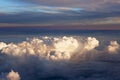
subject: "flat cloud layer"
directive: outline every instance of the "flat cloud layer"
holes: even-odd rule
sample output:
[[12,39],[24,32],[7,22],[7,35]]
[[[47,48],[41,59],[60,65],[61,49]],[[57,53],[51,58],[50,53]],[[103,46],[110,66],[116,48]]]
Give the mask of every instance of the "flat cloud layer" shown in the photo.
[[[49,1],[45,0],[7,0],[8,1],[2,0],[1,3],[0,8],[1,6],[0,15],[1,19],[0,20],[0,27],[21,27],[22,26],[31,27],[29,26],[34,27],[36,26],[42,28],[46,28],[50,29],[47,27],[42,27],[45,26],[52,26],[52,28],[59,29],[67,28],[67,26],[69,30],[70,28],[75,29],[113,29],[117,30],[120,29],[119,27],[120,23],[120,4],[119,0],[53,0]],[[77,26],[77,28],[76,28],[72,26]],[[64,26],[63,27],[59,27],[62,26]],[[102,27],[102,28],[100,27],[101,25]],[[84,26],[85,24],[85,28]],[[90,27],[91,26],[93,27]]]

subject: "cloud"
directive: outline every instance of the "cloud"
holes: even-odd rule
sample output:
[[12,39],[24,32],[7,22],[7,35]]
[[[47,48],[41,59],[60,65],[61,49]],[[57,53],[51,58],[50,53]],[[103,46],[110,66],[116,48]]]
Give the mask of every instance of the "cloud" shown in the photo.
[[[65,36],[61,38],[55,38],[51,39],[51,38],[47,38],[48,39],[50,39],[47,43],[51,43],[51,45],[45,44],[45,42],[46,38],[45,38],[41,39],[34,38],[27,41],[23,41],[23,42],[17,44],[11,43],[8,44],[1,42],[2,44],[0,45],[1,47],[1,52],[5,54],[15,56],[19,56],[32,55],[37,56],[41,58],[41,57],[43,58],[55,60],[70,59],[74,54],[75,53],[88,50],[89,51],[99,46],[99,41],[95,39],[97,38],[88,37],[86,42],[82,43],[83,42],[78,42],[78,40],[73,37],[67,37]],[[85,52],[81,53],[81,54],[85,54],[83,53]]]
[[[76,26],[76,25],[81,27],[83,25],[88,25],[87,29],[88,27],[89,29],[89,25],[105,25],[103,26],[110,25],[120,25],[119,14],[120,14],[119,7],[120,7],[119,4],[120,4],[118,0],[113,1],[109,0],[100,1],[92,0],[84,0],[86,1],[80,0],[69,0],[59,1],[53,0],[49,2],[48,1],[34,0],[36,1],[31,0],[31,1],[26,0],[22,1],[15,1],[13,2],[12,0],[10,1],[9,2],[10,6],[8,6],[9,10],[6,9],[6,11],[10,11],[8,12],[0,11],[0,15],[1,19],[0,20],[0,24],[6,24],[4,25],[10,26],[14,25],[15,26],[32,26],[30,25],[37,26],[57,26]],[[72,4],[79,4],[79,7],[73,7]],[[66,6],[63,6],[62,3],[66,4]],[[6,8],[6,6],[2,5],[2,7]],[[13,6],[12,2],[16,4],[14,5]],[[19,6],[15,5],[19,3],[21,4],[17,5]],[[57,6],[59,4],[62,6]],[[45,4],[47,5],[42,5]],[[57,5],[55,6],[52,5]],[[32,2],[34,3],[31,3]],[[0,25],[1,26],[3,25]]]
[[14,72],[12,69],[12,71],[8,73],[7,78],[9,80],[20,80],[20,76],[19,76],[18,72]]
[[[111,25],[115,24],[116,25],[120,25],[119,18],[120,14],[119,7],[120,9],[120,4],[119,0],[102,0],[98,1],[94,0],[74,0],[61,0],[63,1],[53,0],[49,1],[43,0],[45,1],[39,0],[12,0],[8,1],[2,1],[3,4],[5,4],[5,5],[1,5],[0,16],[1,17],[0,22],[1,24],[5,24],[9,26],[9,24],[16,24],[26,26],[31,24],[34,26],[57,26],[55,25],[59,26],[60,25],[65,26],[63,25],[68,26],[73,25],[73,26],[92,25]],[[117,18],[118,18],[118,20],[114,19]],[[20,5],[17,5],[18,4]]]
[[7,44],[3,42],[0,42],[0,50],[5,47],[7,47]]
[[99,46],[99,42],[96,38],[88,37],[87,39],[87,43],[86,41],[85,44],[83,45],[85,45],[84,49],[89,50],[95,49],[94,48]]
[[[99,50],[99,46],[100,48],[103,40],[99,38],[99,40],[95,37],[77,36],[73,36],[69,37],[65,36],[41,36],[43,37],[35,38],[31,38],[26,40],[26,41],[16,43],[10,42],[12,43],[7,43],[1,42],[0,47],[1,45],[0,62],[0,66],[1,64],[0,71],[0,80],[35,80],[46,80],[50,79],[53,80],[57,79],[68,80],[94,80],[98,79],[107,80],[114,79],[112,80],[119,79],[120,79],[119,74],[120,67],[119,66],[120,55],[118,49],[118,54],[112,54],[107,51],[104,49]],[[111,44],[109,45],[103,43],[102,46],[106,47],[108,50],[108,46],[112,46],[112,48],[116,48],[117,44],[118,45],[117,41],[111,41]],[[83,60],[81,60],[81,56],[85,56]],[[74,61],[73,58],[77,58]],[[76,55],[78,56],[74,56],[74,54]],[[5,44],[5,46],[2,45]],[[113,69],[110,68],[113,67]]]
[[[71,0],[60,0],[62,1],[56,0],[51,0],[49,3],[47,0],[41,1],[43,0],[19,0],[22,2],[31,3],[43,5],[55,6],[59,6],[72,7],[78,7],[83,8],[87,10],[88,10],[92,11],[90,10],[95,11],[100,11],[104,10],[105,12],[105,10],[109,11],[111,6],[112,8],[113,11],[114,9],[116,10],[120,9],[116,7],[112,7],[113,6],[120,4],[119,0],[113,0],[115,1],[111,0],[102,0],[98,1],[94,0],[88,0],[90,1],[86,0],[73,0],[75,1]],[[118,7],[120,7],[119,5]]]
[[[44,37],[41,39],[37,38],[29,39],[26,41],[24,41],[20,43],[9,43],[9,44],[2,42],[0,43],[1,49],[1,53],[3,54],[21,57],[28,55],[26,56],[35,56],[39,58],[43,58],[47,60],[56,60],[54,61],[59,60],[57,61],[62,60],[69,60],[73,58],[73,57],[77,59],[77,57],[80,57],[81,55],[81,59],[87,59],[87,57],[86,57],[89,53],[90,55],[88,55],[92,57],[94,58],[96,55],[96,53],[100,55],[101,51],[96,50],[96,47],[99,47],[99,41],[94,37],[89,37],[84,41],[77,41],[79,40],[73,37],[69,37],[63,36],[65,37],[60,37],[56,38],[58,37],[53,38],[49,37]],[[119,53],[119,51],[120,45],[116,42],[118,41],[111,41],[107,48],[107,51],[108,55],[110,52],[110,54]],[[103,50],[102,53],[105,53],[106,51],[106,50]]]
[[65,52],[73,52],[78,48],[79,44],[77,40],[72,37],[68,37],[64,36],[62,39],[56,38],[54,38],[54,46],[56,50],[56,51]]
[[[16,14],[8,14],[0,15],[1,18],[0,21],[1,24],[0,27],[5,26],[10,27],[15,26],[13,27],[17,26],[18,27],[23,26],[27,27],[28,26],[32,27],[34,26],[41,27],[45,28],[42,26],[51,26],[55,28],[59,28],[60,29],[59,25],[60,26],[67,26],[65,27],[66,29],[68,25],[68,28],[71,28],[73,26],[80,26],[77,28],[81,28],[86,29],[86,28],[91,29],[96,29],[94,28],[98,29],[102,27],[104,28],[103,29],[107,28],[108,27],[103,27],[105,26],[111,26],[107,29],[110,29],[110,27],[114,28],[115,25],[120,25],[120,21],[119,16],[118,18],[120,12],[114,12],[116,13],[112,12],[108,13],[90,12],[85,12],[79,13],[71,12],[67,11],[69,12],[62,12],[65,14],[48,14],[50,15],[43,13],[36,12],[38,13],[36,13],[28,12]],[[91,26],[93,26],[93,28],[88,28]],[[101,27],[100,27],[96,25],[101,25]],[[86,27],[83,26],[85,25]],[[74,27],[73,28],[74,30]]]
[[1,77],[0,75],[0,80],[20,80],[20,76],[18,72],[14,72],[12,69],[9,73],[2,73]]
[[109,53],[118,53],[118,51],[120,48],[120,46],[117,41],[111,41],[109,47],[108,45],[108,49]]
[[[64,36],[64,37],[60,39],[61,38],[54,38],[54,42],[53,43],[54,49],[52,50],[56,52],[51,52],[49,55],[50,58],[55,59],[70,59],[74,52],[78,49],[79,45],[78,41],[72,37],[68,37]],[[54,54],[55,54],[55,55],[54,56]]]

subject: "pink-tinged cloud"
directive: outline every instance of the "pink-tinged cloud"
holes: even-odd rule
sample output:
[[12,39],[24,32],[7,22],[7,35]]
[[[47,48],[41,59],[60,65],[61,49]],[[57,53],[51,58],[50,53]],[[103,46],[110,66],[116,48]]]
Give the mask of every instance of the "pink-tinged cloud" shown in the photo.
[[[71,7],[78,7],[83,8],[87,10],[94,10],[92,11],[96,10],[98,11],[101,10],[106,10],[110,8],[111,6],[120,5],[120,0],[49,0],[51,1],[45,0],[17,0],[19,1],[28,3],[32,3],[40,5],[56,6],[60,6]],[[113,10],[117,7],[113,7],[111,9]]]

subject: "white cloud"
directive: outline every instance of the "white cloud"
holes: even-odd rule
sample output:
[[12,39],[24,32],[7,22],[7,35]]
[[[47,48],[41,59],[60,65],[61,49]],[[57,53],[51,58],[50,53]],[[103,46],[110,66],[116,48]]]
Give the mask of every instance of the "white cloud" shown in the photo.
[[[106,80],[118,78],[119,80],[120,76],[119,78],[120,67],[118,66],[120,58],[119,56],[120,56],[119,54],[112,54],[114,55],[107,54],[105,54],[109,52],[105,50],[101,51],[94,49],[99,46],[99,41],[94,37],[82,38],[84,37],[65,37],[67,36],[61,37],[50,37],[46,36],[48,37],[37,38],[29,39],[26,41],[25,41],[18,43],[11,43],[7,44],[3,42],[0,43],[5,44],[5,47],[1,47],[2,54],[1,53],[0,56],[0,80],[18,80],[22,79],[27,80],[35,80],[39,79],[39,80],[55,78],[55,80],[57,76],[57,79],[78,80],[92,80],[101,79]],[[117,41],[111,41],[110,45],[107,48],[109,51],[118,52],[119,48],[118,47],[119,45]],[[80,57],[85,55],[85,56],[86,59],[88,60],[84,59],[84,61],[79,61]],[[12,70],[11,72],[7,73],[5,72],[11,69],[15,69],[13,70],[19,71],[19,73]],[[70,59],[72,58],[76,58],[76,56],[79,58],[77,61]],[[103,46],[106,46],[104,43]],[[76,55],[75,57],[73,55],[75,54]],[[4,54],[6,54],[7,55],[1,55]],[[80,55],[80,54],[84,54],[84,55]],[[93,55],[93,56],[91,55],[92,53]],[[110,68],[113,67],[113,69]],[[97,54],[94,53],[99,53]],[[18,74],[20,73],[21,75]],[[86,74],[87,72],[87,76]]]
[[0,50],[8,46],[7,45],[7,44],[3,42],[0,42]]
[[108,47],[108,52],[111,53],[118,53],[118,51],[120,48],[120,46],[117,41],[111,41],[109,46]]
[[96,38],[92,37],[88,37],[87,40],[84,45],[85,46],[84,49],[89,50],[91,50],[99,46],[99,42]]
[[71,53],[75,51],[79,46],[79,44],[77,40],[72,37],[66,37],[64,36],[63,38],[59,39],[53,39],[55,40],[54,43],[55,50],[61,52],[66,52]]
[[[18,56],[31,55],[32,55],[45,58],[54,60],[65,59],[70,59],[71,57],[74,53],[78,53],[82,51],[81,49],[85,50],[89,50],[88,51],[93,49],[98,46],[99,46],[99,41],[95,38],[89,37],[86,39],[88,40],[83,43],[81,41],[77,42],[79,41],[75,38],[73,37],[67,37],[65,36],[60,38],[55,37],[57,38],[49,38],[49,37],[41,39],[36,38],[30,39],[29,39],[26,41],[24,41],[20,43],[10,43],[8,44],[1,42],[1,52],[8,55]],[[50,40],[52,44],[50,45],[46,44],[49,43]],[[48,42],[45,43],[45,40],[46,42],[48,38]],[[84,54],[83,52],[82,54]]]
[[20,77],[18,72],[14,72],[12,69],[12,71],[8,73],[7,78],[9,80],[20,80]]
[[2,73],[0,76],[0,80],[20,80],[20,76],[18,72],[14,72],[12,69],[11,72],[7,73]]

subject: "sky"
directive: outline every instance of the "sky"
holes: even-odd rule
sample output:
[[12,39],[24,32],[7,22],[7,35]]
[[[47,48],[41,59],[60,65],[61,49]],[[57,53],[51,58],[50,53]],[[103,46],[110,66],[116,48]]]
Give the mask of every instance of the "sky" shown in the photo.
[[120,30],[120,0],[48,0],[50,1],[46,0],[0,0],[0,27],[35,27],[53,29],[53,28],[56,29],[86,29],[91,30],[95,29],[99,30],[103,29],[112,30]]

